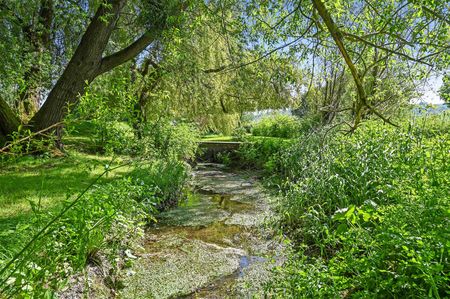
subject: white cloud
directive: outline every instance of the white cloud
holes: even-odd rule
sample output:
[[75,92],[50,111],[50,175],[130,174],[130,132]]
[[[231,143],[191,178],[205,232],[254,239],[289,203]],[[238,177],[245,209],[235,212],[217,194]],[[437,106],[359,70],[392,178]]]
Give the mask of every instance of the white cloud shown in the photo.
[[420,91],[423,95],[418,99],[418,102],[424,102],[432,104],[440,104],[444,103],[440,98],[438,91],[441,86],[443,83],[442,79],[444,75],[440,74],[436,74],[438,75],[432,75],[426,82],[423,87]]

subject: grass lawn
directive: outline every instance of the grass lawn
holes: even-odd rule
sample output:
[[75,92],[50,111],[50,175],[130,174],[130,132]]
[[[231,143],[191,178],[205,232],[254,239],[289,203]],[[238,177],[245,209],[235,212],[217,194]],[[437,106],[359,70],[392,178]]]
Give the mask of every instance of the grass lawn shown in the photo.
[[[71,200],[95,180],[105,169],[105,165],[111,163],[111,157],[91,154],[79,145],[81,140],[74,140],[70,138],[67,142],[67,155],[60,157],[43,158],[41,157],[25,156],[13,161],[4,162],[0,163],[0,253],[16,250],[21,247],[27,238],[26,230],[22,233],[10,233],[18,227],[29,223],[33,213],[32,204],[47,212],[56,212],[65,200]],[[105,183],[131,171],[131,167],[124,167],[113,171],[100,179],[99,184]],[[115,159],[111,166],[118,165],[121,159]],[[89,139],[82,139],[83,143],[89,143]],[[79,147],[80,151],[74,149]]]
[[[230,136],[213,134],[208,134],[210,135],[203,135],[199,141],[239,141],[234,136]],[[280,140],[293,140],[290,138],[273,137],[265,136],[254,136],[250,134],[245,135],[245,139],[249,141],[253,141],[265,139]]]
[[205,135],[201,137],[200,141],[237,141],[234,136],[227,136],[221,135],[212,134],[208,135]]

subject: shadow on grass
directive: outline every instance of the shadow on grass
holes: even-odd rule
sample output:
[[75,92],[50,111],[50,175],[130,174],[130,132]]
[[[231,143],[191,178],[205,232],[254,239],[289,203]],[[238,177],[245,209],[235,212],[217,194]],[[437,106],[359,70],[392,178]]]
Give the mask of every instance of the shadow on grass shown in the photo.
[[[60,158],[45,159],[31,158],[25,158],[11,165],[7,165],[0,170],[0,253],[13,252],[22,246],[30,237],[26,229],[17,231],[17,227],[30,223],[33,216],[30,201],[36,204],[40,204],[43,211],[56,212],[61,208],[63,201],[69,198],[73,198],[91,184],[104,170],[104,165],[109,162],[107,157],[90,156],[77,154],[77,155]],[[104,184],[115,179],[128,170],[124,169],[102,177],[97,184]]]

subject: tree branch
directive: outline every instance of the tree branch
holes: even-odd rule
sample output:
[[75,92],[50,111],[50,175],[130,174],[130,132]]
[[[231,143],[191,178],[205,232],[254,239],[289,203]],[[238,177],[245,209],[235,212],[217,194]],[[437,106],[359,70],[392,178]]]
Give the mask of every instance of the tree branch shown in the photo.
[[156,34],[152,32],[147,32],[144,34],[134,42],[127,47],[117,52],[106,57],[102,58],[101,64],[97,72],[97,75],[103,74],[133,58],[143,51],[146,47],[152,43],[156,38]]
[[449,25],[450,25],[450,19],[446,17],[446,16],[435,11],[429,8],[424,5],[422,5],[421,8],[426,12],[429,14],[433,15],[436,18],[442,21],[443,21]]
[[367,95],[363,85],[362,80],[358,71],[353,63],[351,58],[349,55],[343,42],[343,34],[334,22],[330,14],[321,0],[311,0],[318,14],[320,15],[343,57],[346,63],[349,68],[357,88],[358,96],[358,100],[356,104],[355,111],[355,117],[354,124],[351,129],[351,132],[355,130],[359,124],[361,120],[361,115],[363,106],[365,106],[385,122],[395,126],[389,119],[385,118],[382,114],[377,111],[368,103],[367,99]]
[[4,153],[5,152],[14,145],[22,143],[24,141],[31,139],[36,136],[39,135],[43,134],[45,132],[62,125],[64,123],[62,122],[58,122],[42,130],[35,132],[31,133],[31,134],[20,139],[12,142],[1,148],[0,149],[0,153]]
[[146,76],[148,73],[150,64],[155,70],[161,69],[160,65],[159,65],[149,57],[148,56],[145,60],[144,64],[143,62],[143,67],[141,68],[140,73],[142,76]]
[[342,35],[347,38],[354,41],[358,41],[387,52],[392,53],[405,58],[412,61],[430,66],[432,67],[433,66],[429,63],[423,60],[423,58],[417,58],[413,57],[401,52],[387,48],[383,46],[379,45],[376,44],[357,35],[350,33],[346,32],[342,32]]

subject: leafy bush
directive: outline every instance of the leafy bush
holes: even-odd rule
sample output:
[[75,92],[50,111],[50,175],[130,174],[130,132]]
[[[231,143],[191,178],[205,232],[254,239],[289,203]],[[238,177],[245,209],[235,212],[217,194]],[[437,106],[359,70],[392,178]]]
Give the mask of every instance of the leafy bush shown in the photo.
[[237,152],[238,156],[239,162],[242,166],[250,167],[254,167],[264,169],[270,172],[274,170],[278,166],[274,162],[281,151],[289,145],[292,142],[289,140],[272,137],[248,137],[245,141],[240,147]]
[[450,176],[450,151],[450,135],[448,130],[438,130],[448,125],[436,126],[436,120],[422,119],[404,129],[397,129],[374,123],[368,123],[351,136],[323,132],[296,142],[282,153],[276,161],[279,174],[283,179],[282,198],[278,208],[278,218],[275,223],[291,240],[296,251],[283,268],[279,268],[277,277],[268,287],[268,292],[283,297],[380,297],[444,297],[449,295],[449,242]]
[[189,165],[185,162],[174,160],[162,161],[164,160],[157,160],[148,166],[139,168],[131,174],[147,186],[151,186],[155,196],[159,199],[156,205],[155,205],[158,211],[164,210],[177,204],[179,199],[183,196],[183,190],[189,174]]
[[248,133],[247,129],[244,127],[240,126],[240,127],[235,128],[232,133],[233,138],[238,141],[243,141]]
[[197,149],[197,142],[199,134],[197,130],[192,126],[185,123],[177,123],[167,120],[158,120],[160,121],[145,124],[140,130],[141,137],[138,142],[137,147],[137,152],[144,156],[160,158],[170,158],[178,160],[189,160],[195,157]]
[[300,133],[300,124],[297,118],[293,116],[281,114],[276,114],[274,115],[266,116],[257,121],[253,124],[252,133],[255,136],[278,137],[281,138],[292,138],[298,136]]
[[[74,122],[70,124],[68,140],[77,144],[77,149],[86,149],[90,152],[112,154],[124,154],[149,158],[167,158],[183,160],[194,159],[197,148],[198,131],[192,125],[185,123],[177,123],[166,120],[161,120],[138,125],[135,129],[125,122],[97,120],[94,120]],[[82,138],[86,139],[86,136],[90,141],[88,145],[76,142],[76,138]]]
[[97,121],[93,120],[95,121],[91,121],[93,131],[90,137],[95,150],[95,152],[110,154],[116,153],[117,154],[128,154],[132,153],[132,149],[134,144],[134,133],[132,129],[126,123],[120,122],[109,122]]

